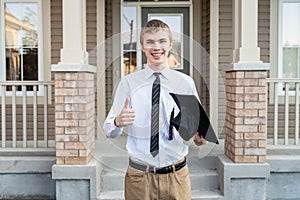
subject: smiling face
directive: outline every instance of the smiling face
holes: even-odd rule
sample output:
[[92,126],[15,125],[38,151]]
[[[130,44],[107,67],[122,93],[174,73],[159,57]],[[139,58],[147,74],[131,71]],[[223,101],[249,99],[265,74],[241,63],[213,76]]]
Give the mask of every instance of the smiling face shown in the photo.
[[159,30],[148,32],[144,34],[143,39],[142,45],[142,49],[145,54],[147,58],[147,63],[150,68],[155,71],[160,71],[164,69],[164,68],[168,66],[168,56],[169,52],[172,47],[172,43],[170,41],[169,32],[163,29],[159,29]]

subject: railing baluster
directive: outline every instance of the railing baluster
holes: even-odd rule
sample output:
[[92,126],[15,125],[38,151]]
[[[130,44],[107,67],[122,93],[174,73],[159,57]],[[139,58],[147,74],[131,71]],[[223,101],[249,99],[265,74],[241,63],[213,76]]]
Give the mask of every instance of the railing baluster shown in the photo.
[[295,99],[295,145],[298,145],[299,143],[299,87],[300,83],[296,83]]
[[13,129],[12,136],[12,147],[15,148],[16,148],[16,136],[17,138],[16,133],[16,85],[13,85],[12,88],[12,131]]
[[5,148],[6,146],[6,86],[4,85],[1,86],[2,94],[1,108],[2,112],[2,148]]
[[274,140],[273,144],[276,145],[278,144],[278,82],[275,82],[274,85]]
[[48,146],[48,139],[47,135],[48,127],[48,116],[47,118],[48,114],[48,86],[46,85],[44,85],[44,144],[46,149]]
[[287,145],[288,145],[289,127],[289,83],[285,83],[285,130],[284,135],[285,133],[284,140],[284,144]]
[[27,146],[27,108],[26,110],[27,106],[27,89],[25,85],[22,85],[23,99],[23,147],[26,148]]
[[[4,81],[0,82],[1,96],[1,130],[2,128],[1,135],[0,150],[9,147],[16,149],[31,148],[49,148],[48,123],[49,118],[48,115],[49,113],[48,108],[48,100],[49,92],[54,84],[52,81],[47,82],[29,81]],[[44,115],[43,119],[44,121],[44,135],[43,139],[39,140],[38,129],[38,95],[40,91],[43,91]],[[29,102],[28,101],[28,94],[32,95],[33,117],[33,145],[29,145],[28,140],[28,128],[27,123],[28,111],[27,107]],[[11,118],[12,124],[10,129],[12,130],[9,136],[9,146],[7,140],[8,135],[7,128],[7,96],[10,95],[9,102],[11,106],[11,110],[9,110],[9,114],[13,117]],[[21,112],[18,112],[17,108],[17,100],[21,100],[22,105]],[[21,127],[18,127],[18,117],[21,117],[22,123]],[[33,86],[33,90],[28,93],[27,86]],[[19,130],[22,138],[18,139],[18,134]],[[7,86],[11,87],[11,91],[7,91]],[[18,91],[19,86],[23,90]],[[31,100],[30,103],[31,106]]]
[[37,140],[37,136],[38,138],[37,133],[37,86],[35,85],[33,85],[33,116],[34,128],[33,126],[34,130],[34,148],[37,148],[38,147]]

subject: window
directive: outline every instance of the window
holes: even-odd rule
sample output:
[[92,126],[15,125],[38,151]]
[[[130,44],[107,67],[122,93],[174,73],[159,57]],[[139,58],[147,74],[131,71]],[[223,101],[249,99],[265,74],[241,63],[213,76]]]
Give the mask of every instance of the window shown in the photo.
[[[39,80],[42,78],[41,73],[41,65],[42,61],[41,48],[41,18],[42,20],[40,9],[41,5],[40,0],[26,1],[19,1],[5,0],[1,2],[1,27],[0,31],[1,35],[1,56],[2,57],[0,65],[1,75],[0,74],[1,81],[28,81]],[[32,90],[32,87],[28,86],[26,90]],[[7,87],[7,91],[11,91],[11,88]],[[19,91],[22,88],[18,88]]]
[[281,0],[279,10],[280,14],[279,37],[279,41],[278,45],[279,49],[279,56],[278,60],[279,68],[279,78],[300,78],[300,0],[295,1],[289,0]]

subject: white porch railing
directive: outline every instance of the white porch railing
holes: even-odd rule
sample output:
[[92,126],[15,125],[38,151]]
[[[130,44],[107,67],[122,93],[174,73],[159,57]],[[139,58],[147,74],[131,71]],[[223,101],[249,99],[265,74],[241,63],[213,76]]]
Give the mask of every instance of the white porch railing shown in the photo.
[[[274,122],[273,126],[274,130],[273,141],[273,145],[299,145],[299,95],[300,79],[290,79],[272,78],[268,78],[267,81],[269,88],[269,101],[271,100],[274,105],[274,110],[272,111],[274,114]],[[283,136],[280,143],[279,137],[278,126],[279,106],[284,107],[284,131]],[[291,127],[289,123],[291,119],[289,117],[293,118],[294,124],[294,133],[290,132],[289,131]],[[295,108],[295,112],[294,116],[291,116],[290,111],[290,106],[293,106]],[[292,90],[291,88],[292,84],[293,86]]]
[[[54,149],[54,141],[50,141],[48,138],[48,117],[49,105],[53,104],[49,95],[53,90],[54,82],[50,81],[4,81],[0,82],[1,90],[1,117],[2,115],[1,124],[1,144],[0,152],[19,150],[17,151],[30,151],[30,149],[34,151],[39,151],[42,149]],[[32,115],[32,127],[33,131],[32,136],[32,140],[28,140],[28,117]],[[38,139],[38,122],[43,122],[43,139]],[[38,108],[43,106],[43,119],[38,119]],[[11,126],[8,127],[7,114],[11,115]],[[32,106],[32,114],[29,115],[27,108]],[[22,136],[19,134],[17,139],[17,127],[23,130],[18,130],[19,133],[22,132]],[[18,123],[22,118],[22,126]],[[9,135],[10,140],[8,137],[8,132],[12,132]],[[26,89],[30,86],[30,90]],[[21,107],[21,109],[17,109],[17,107]],[[17,115],[19,120],[17,122]],[[54,106],[50,107],[54,109]]]

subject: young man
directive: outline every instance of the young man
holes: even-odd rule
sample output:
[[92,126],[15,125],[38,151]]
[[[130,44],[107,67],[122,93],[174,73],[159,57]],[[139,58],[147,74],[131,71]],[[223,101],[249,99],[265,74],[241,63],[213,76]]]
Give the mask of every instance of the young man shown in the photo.
[[[140,38],[142,49],[147,58],[147,67],[123,78],[120,83],[116,92],[112,107],[104,123],[103,129],[108,137],[119,137],[122,133],[123,127],[128,126],[128,134],[126,147],[130,158],[128,168],[125,179],[125,199],[160,199],[173,199],[186,200],[191,199],[191,191],[190,180],[185,158],[188,153],[188,146],[180,136],[176,129],[170,126],[170,120],[171,114],[175,116],[179,113],[179,110],[169,93],[187,94],[198,96],[194,83],[191,77],[177,71],[173,70],[168,67],[168,56],[169,52],[172,47],[172,35],[168,25],[159,20],[150,20],[142,30],[140,34]],[[195,145],[201,145],[206,143],[205,139],[195,133],[194,139]]]

